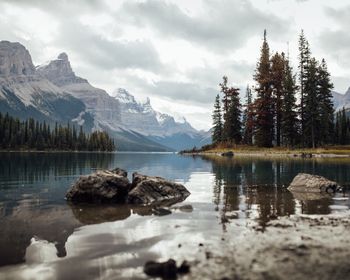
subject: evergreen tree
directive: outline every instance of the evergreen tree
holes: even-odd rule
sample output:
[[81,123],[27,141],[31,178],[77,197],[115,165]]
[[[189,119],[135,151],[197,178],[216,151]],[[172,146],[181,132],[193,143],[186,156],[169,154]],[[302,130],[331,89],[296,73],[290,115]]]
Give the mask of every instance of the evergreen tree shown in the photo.
[[285,58],[283,53],[281,54],[277,53],[271,57],[271,81],[273,92],[274,110],[275,118],[274,116],[275,122],[275,134],[276,146],[281,146],[281,135],[282,113],[282,102],[283,86],[285,71]]
[[318,139],[317,135],[319,131],[320,126],[320,122],[318,92],[318,69],[319,65],[316,59],[312,58],[309,63],[308,68],[308,73],[304,89],[304,129],[303,133],[304,139],[305,144],[309,147],[315,148],[319,139]]
[[303,29],[299,37],[299,78],[300,101],[299,114],[300,112],[300,121],[301,127],[300,125],[301,132],[300,130],[302,146],[303,145],[305,144],[305,140],[306,138],[304,137],[305,131],[305,117],[304,115],[306,110],[305,105],[305,90],[307,82],[307,80],[309,76],[309,65],[311,57],[311,53],[309,45],[309,43],[306,38]]
[[241,105],[239,97],[239,89],[237,88],[227,86],[228,79],[225,75],[223,78],[223,83],[220,84],[221,90],[223,94],[223,116],[224,122],[223,126],[222,139],[225,141],[232,141],[237,144],[241,141],[242,137],[242,129],[241,116],[242,114],[241,109]]
[[257,146],[264,147],[272,147],[274,124],[274,107],[272,93],[271,69],[270,60],[270,54],[269,47],[266,36],[266,31],[265,29],[263,44],[261,50],[261,55],[259,60],[254,78],[257,83],[256,89],[257,97],[255,101],[255,112],[256,116],[255,121],[255,141]]
[[113,151],[115,148],[113,141],[106,132],[97,131],[92,133],[92,136],[85,134],[81,127],[79,137],[77,137],[75,127],[69,124],[65,127],[57,124],[52,132],[50,126],[45,123],[41,123],[30,118],[22,122],[18,119],[13,118],[7,114],[4,117],[0,112],[0,149],[13,149],[58,150],[86,150],[107,151]]
[[222,117],[221,108],[220,98],[219,93],[216,97],[215,101],[213,114],[212,116],[213,120],[212,137],[212,142],[216,144],[217,143],[222,141],[223,129]]
[[254,125],[254,109],[252,97],[252,91],[248,84],[246,91],[246,102],[244,107],[245,107],[243,115],[243,123],[244,127],[243,136],[243,143],[248,145],[252,145],[253,141]]
[[334,106],[332,101],[333,97],[332,93],[333,85],[330,79],[330,74],[328,71],[326,61],[323,59],[319,67],[318,72],[318,80],[319,78],[318,85],[318,98],[320,118],[320,129],[319,133],[322,144],[328,144],[334,142]]
[[285,63],[283,85],[283,90],[281,120],[281,132],[283,141],[282,141],[284,145],[290,147],[294,146],[297,142],[298,136],[298,126],[296,98],[295,94],[297,89],[295,78],[293,75],[292,69],[289,64],[289,60],[286,60]]

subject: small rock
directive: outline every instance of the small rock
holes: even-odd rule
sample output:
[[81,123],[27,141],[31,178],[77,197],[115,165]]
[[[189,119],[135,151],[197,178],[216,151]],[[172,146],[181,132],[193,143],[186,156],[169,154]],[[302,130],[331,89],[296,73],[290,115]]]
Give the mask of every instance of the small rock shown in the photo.
[[227,152],[225,152],[221,154],[221,156],[228,157],[233,157],[234,155],[235,154],[231,151]]
[[144,266],[144,273],[152,277],[160,277],[166,279],[176,279],[178,273],[179,274],[185,274],[190,272],[190,266],[188,262],[187,261],[183,261],[180,267],[177,267],[176,262],[175,260],[171,259],[167,260],[169,261],[163,262],[157,262],[151,261],[147,262]]
[[183,274],[189,273],[190,271],[190,266],[188,262],[187,261],[183,261],[181,265],[178,269],[178,273]]
[[176,278],[176,277],[178,270],[176,265],[176,261],[172,259],[170,259],[167,261],[162,263],[160,262],[148,261],[144,266],[144,273],[148,275],[149,276],[155,277],[170,278]]

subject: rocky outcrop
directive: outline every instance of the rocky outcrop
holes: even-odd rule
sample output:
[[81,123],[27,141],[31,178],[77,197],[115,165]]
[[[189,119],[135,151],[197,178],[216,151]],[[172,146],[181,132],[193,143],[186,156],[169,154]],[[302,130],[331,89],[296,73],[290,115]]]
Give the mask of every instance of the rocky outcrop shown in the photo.
[[132,188],[128,195],[127,202],[133,204],[142,204],[144,205],[153,204],[166,201],[176,202],[184,200],[190,193],[183,185],[171,182],[164,179],[165,178],[148,176],[136,173],[133,173],[133,179]]
[[127,177],[127,171],[117,168],[110,171],[99,171],[90,175],[80,177],[77,181],[66,194],[66,199],[75,202],[79,202],[102,203],[107,202],[136,204],[141,205],[145,205],[172,204],[184,200],[190,193],[183,185],[165,180],[165,178],[148,176],[136,173],[133,174],[133,180],[131,185]]
[[0,41],[0,75],[4,76],[15,75],[31,75],[35,73],[35,68],[32,62],[31,56],[28,51],[24,46],[19,43],[14,43],[6,41]]
[[70,62],[66,53],[61,53],[56,59],[48,62],[48,63],[38,66],[36,70],[38,74],[47,79],[57,86],[61,87],[68,84],[77,83],[87,83],[87,80],[81,78],[76,76],[72,69]]
[[66,198],[71,201],[80,202],[92,202],[96,203],[111,202],[125,202],[128,192],[130,188],[130,184],[129,180],[125,177],[117,173],[121,172],[103,171],[98,171],[98,172],[85,176],[81,176],[68,192],[66,195]]
[[335,182],[327,179],[321,176],[302,173],[299,173],[293,180],[288,188],[288,190],[289,190],[293,192],[316,193],[327,192],[335,192],[340,188],[338,184]]

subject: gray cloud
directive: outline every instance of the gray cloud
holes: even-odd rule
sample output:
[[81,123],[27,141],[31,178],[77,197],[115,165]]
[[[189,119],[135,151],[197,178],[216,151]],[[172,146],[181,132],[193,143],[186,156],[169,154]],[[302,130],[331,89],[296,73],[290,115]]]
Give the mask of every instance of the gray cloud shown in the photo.
[[349,49],[350,41],[350,34],[348,29],[350,25],[350,5],[345,8],[339,9],[339,10],[331,8],[326,8],[326,14],[337,24],[338,28],[331,30],[327,30],[322,32],[319,37],[320,46],[333,58],[335,62],[342,66],[349,67],[350,65],[350,47]]
[[289,31],[290,24],[285,20],[278,17],[272,14],[265,14],[253,6],[249,1],[243,0],[222,0],[218,1],[210,0],[203,0],[205,13],[198,16],[191,16],[182,11],[177,5],[158,0],[148,0],[143,2],[129,1],[124,4],[123,9],[123,19],[139,26],[149,26],[156,30],[163,36],[180,38],[197,44],[198,45],[218,51],[232,51],[242,47],[251,36],[262,34],[264,28],[268,28],[270,36],[281,38]]
[[87,27],[74,20],[61,23],[61,26],[56,38],[56,44],[67,51],[73,51],[83,60],[98,68],[109,70],[116,68],[121,68],[125,69],[130,68],[138,68],[157,72],[163,69],[157,52],[153,45],[150,41],[128,41],[116,40],[112,41],[106,39],[100,35],[95,33]]

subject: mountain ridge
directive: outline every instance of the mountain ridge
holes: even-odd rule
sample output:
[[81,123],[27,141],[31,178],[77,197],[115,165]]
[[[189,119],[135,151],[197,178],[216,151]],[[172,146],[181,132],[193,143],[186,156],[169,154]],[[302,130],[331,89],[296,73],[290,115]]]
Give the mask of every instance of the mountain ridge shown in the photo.
[[[0,55],[2,59],[0,63],[0,111],[6,111],[17,117],[23,118],[32,116],[41,120],[64,122],[72,122],[83,126],[89,131],[105,129],[113,136],[123,149],[128,149],[128,143],[132,149],[141,150],[144,142],[144,150],[156,149],[154,151],[169,151],[178,150],[184,146],[201,143],[205,133],[197,131],[184,119],[180,122],[176,121],[174,117],[154,110],[148,97],[145,102],[140,102],[125,89],[119,89],[115,96],[109,95],[105,90],[92,86],[89,81],[76,75],[66,53],[59,54],[57,58],[35,67],[32,62],[29,51],[19,43],[13,43],[6,41],[0,41]],[[186,139],[194,139],[190,144]],[[179,143],[171,139],[178,139]]]

